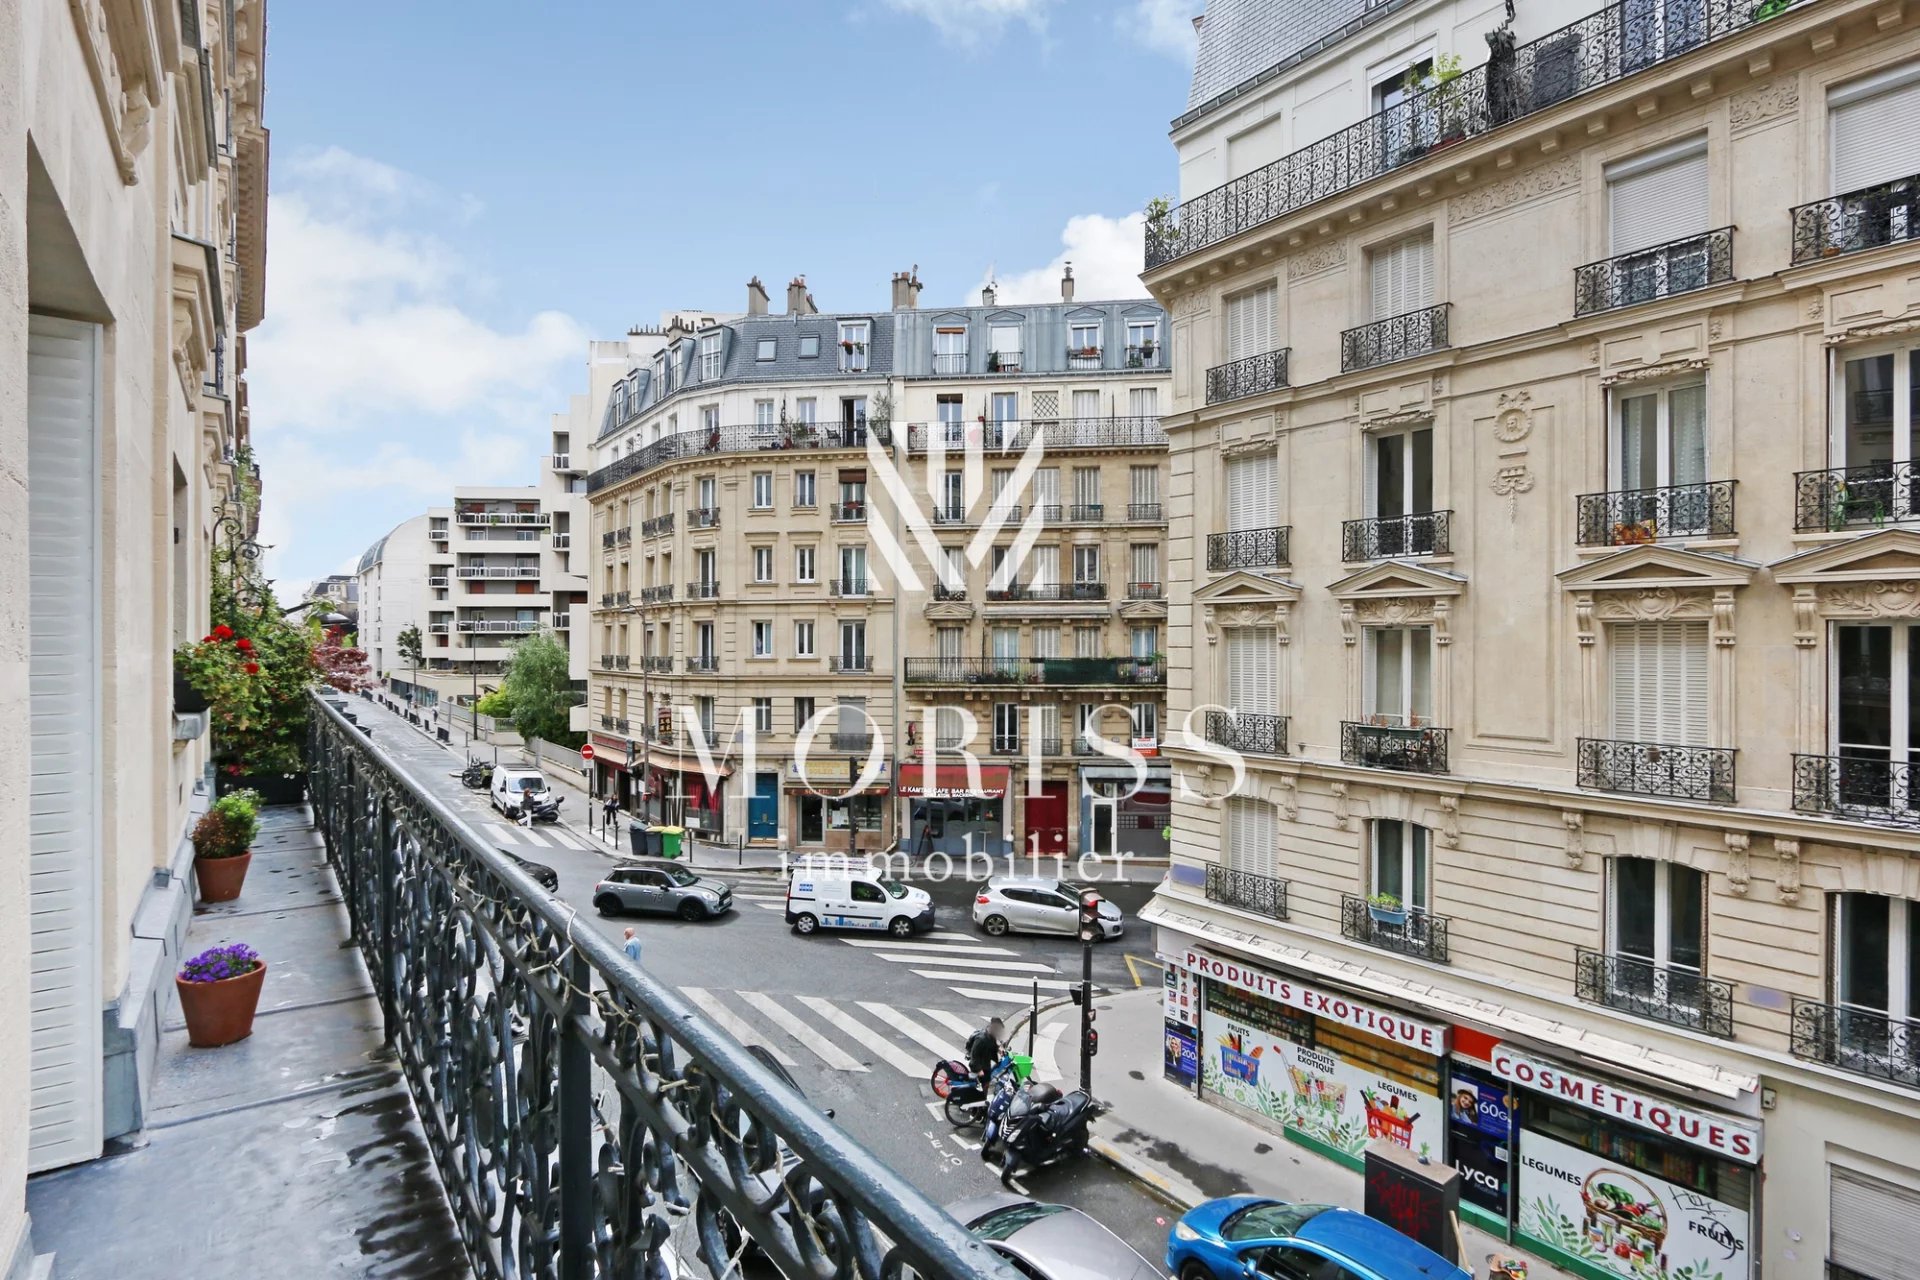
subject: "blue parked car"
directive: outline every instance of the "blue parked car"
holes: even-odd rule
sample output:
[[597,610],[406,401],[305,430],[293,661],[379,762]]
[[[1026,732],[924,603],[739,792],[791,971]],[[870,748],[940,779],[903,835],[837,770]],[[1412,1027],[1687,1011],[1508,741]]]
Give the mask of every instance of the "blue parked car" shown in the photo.
[[1381,1222],[1349,1209],[1319,1204],[1288,1203],[1250,1194],[1207,1201],[1185,1214],[1170,1232],[1166,1262],[1168,1271],[1181,1280],[1471,1280],[1473,1274]]

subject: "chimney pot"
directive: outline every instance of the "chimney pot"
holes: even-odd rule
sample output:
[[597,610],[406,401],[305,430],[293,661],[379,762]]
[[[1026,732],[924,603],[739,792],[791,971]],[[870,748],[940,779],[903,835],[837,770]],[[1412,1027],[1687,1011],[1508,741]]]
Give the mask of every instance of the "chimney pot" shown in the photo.
[[982,306],[995,306],[997,295],[997,285],[991,281],[982,288]]
[[812,314],[815,310],[810,296],[807,292],[804,275],[797,275],[790,280],[787,289],[787,313],[794,316]]
[[762,316],[768,313],[769,294],[757,275],[750,279],[747,285],[747,314],[751,316]]
[[1070,303],[1074,301],[1075,295],[1075,286],[1072,267],[1070,261],[1065,264],[1063,276],[1061,282],[1061,297],[1063,302]]

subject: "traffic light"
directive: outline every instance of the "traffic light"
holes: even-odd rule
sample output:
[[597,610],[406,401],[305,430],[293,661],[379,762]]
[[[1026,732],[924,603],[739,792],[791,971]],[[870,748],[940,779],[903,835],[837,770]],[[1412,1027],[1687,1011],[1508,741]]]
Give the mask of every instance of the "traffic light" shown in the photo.
[[1081,1006],[1083,1002],[1083,990],[1078,986],[1069,987],[1069,997],[1072,1004],[1077,1007]]
[[1088,1027],[1086,1031],[1085,1044],[1085,1057],[1090,1058],[1097,1055],[1099,1047],[1099,1032],[1092,1027]]
[[1101,899],[1095,890],[1083,891],[1079,905],[1078,930],[1080,941],[1091,942],[1097,939],[1099,932],[1099,907]]

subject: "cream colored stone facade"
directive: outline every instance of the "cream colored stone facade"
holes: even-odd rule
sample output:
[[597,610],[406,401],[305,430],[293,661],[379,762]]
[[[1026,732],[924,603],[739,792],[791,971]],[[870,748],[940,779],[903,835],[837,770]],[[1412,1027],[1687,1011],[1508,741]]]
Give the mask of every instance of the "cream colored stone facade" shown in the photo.
[[[1876,943],[1853,910],[1920,913],[1920,843],[1901,765],[1833,766],[1877,668],[1842,667],[1842,648],[1876,644],[1848,623],[1905,629],[1920,591],[1920,540],[1895,462],[1832,479],[1809,473],[1864,461],[1847,384],[1849,362],[1881,351],[1920,366],[1920,254],[1907,185],[1882,208],[1856,199],[1825,239],[1796,207],[1836,196],[1833,111],[1861,79],[1920,64],[1914,5],[1829,0],[1801,4],[1481,133],[1414,154],[1382,176],[1174,256],[1144,278],[1172,315],[1170,700],[1176,774],[1172,873],[1147,912],[1175,964],[1191,949],[1428,1021],[1453,1035],[1450,1062],[1425,1060],[1422,1091],[1439,1092],[1449,1069],[1496,1077],[1518,1052],[1760,1129],[1765,1147],[1728,1277],[1816,1278],[1840,1241],[1828,1209],[1844,1179],[1920,1194],[1920,1012],[1898,971],[1878,1014],[1841,1011],[1845,964],[1898,970],[1909,942]],[[1641,157],[1701,145],[1705,178],[1701,257],[1617,255],[1614,187]],[[1411,236],[1431,242],[1431,305],[1446,304],[1444,335],[1372,348],[1381,263]],[[1446,6],[1417,4],[1275,82],[1276,103],[1423,39],[1457,43]],[[1209,392],[1209,371],[1229,366],[1230,313],[1259,288],[1272,288],[1272,348],[1289,350],[1286,384],[1229,399]],[[1677,641],[1689,738],[1639,745],[1638,645]],[[1247,752],[1239,797],[1221,745],[1256,726],[1205,715],[1245,699],[1284,719],[1274,748]],[[1657,469],[1661,494],[1621,477],[1640,412],[1670,463],[1686,416],[1690,466]],[[1251,508],[1284,534],[1280,555],[1252,551],[1231,490],[1240,476],[1269,478]],[[1410,503],[1401,470],[1409,432],[1430,432],[1431,464]],[[1224,145],[1217,118],[1177,131],[1183,165]],[[1354,77],[1345,116],[1291,136],[1298,148],[1370,111]],[[1426,909],[1401,923],[1366,900],[1389,889]],[[1393,839],[1425,841],[1421,881],[1390,853]],[[1630,959],[1639,937],[1658,937],[1655,964]]]

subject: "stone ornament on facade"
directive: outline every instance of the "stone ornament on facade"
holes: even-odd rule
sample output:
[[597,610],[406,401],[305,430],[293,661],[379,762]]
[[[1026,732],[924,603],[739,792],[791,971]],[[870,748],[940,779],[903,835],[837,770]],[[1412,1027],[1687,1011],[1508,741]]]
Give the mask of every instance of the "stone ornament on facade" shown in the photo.
[[1750,884],[1749,837],[1747,833],[1727,831],[1724,835],[1729,857],[1728,866],[1728,878],[1730,887],[1735,894],[1743,896],[1749,892]]
[[1497,410],[1492,429],[1495,439],[1504,444],[1517,444],[1527,439],[1533,432],[1533,420],[1530,393],[1525,391],[1501,394],[1496,402]]
[[1570,156],[1549,164],[1540,166],[1519,175],[1481,187],[1453,201],[1450,208],[1450,224],[1456,225],[1501,212],[1529,201],[1545,197],[1579,184],[1580,172],[1577,158]]
[[1440,817],[1437,829],[1438,844],[1448,848],[1458,848],[1460,841],[1459,800],[1457,796],[1444,795],[1438,798]]
[[1561,814],[1566,832],[1565,854],[1570,866],[1576,869],[1582,867],[1586,850],[1584,825],[1586,816],[1580,811],[1566,810]]
[[1334,800],[1334,812],[1337,825],[1346,830],[1352,830],[1350,797],[1348,784],[1340,781],[1330,783],[1330,791]]
[[1853,582],[1818,586],[1816,597],[1821,612],[1829,616],[1880,618],[1909,618],[1920,616],[1920,580],[1892,580],[1886,581]]
[[1169,308],[1174,317],[1182,319],[1193,317],[1208,310],[1209,298],[1206,290],[1196,290],[1177,296]]
[[1496,473],[1489,486],[1494,496],[1508,498],[1510,521],[1517,518],[1517,496],[1533,491],[1536,482],[1530,470],[1523,463],[1501,467]]
[[1908,319],[1896,321],[1861,325],[1848,328],[1836,333],[1829,334],[1824,340],[1825,345],[1830,347],[1884,337],[1898,336],[1920,332],[1920,319]]
[[1667,379],[1688,373],[1703,372],[1709,369],[1711,361],[1703,358],[1692,358],[1665,362],[1626,370],[1603,376],[1601,382],[1603,387]]
[[1784,77],[1747,90],[1732,97],[1729,108],[1729,120],[1734,129],[1745,129],[1786,116],[1797,110],[1799,103],[1798,80],[1792,77]]
[[1297,776],[1293,774],[1283,774],[1277,780],[1274,786],[1277,801],[1288,821],[1297,821],[1299,814],[1297,787]]
[[1772,843],[1779,865],[1776,880],[1777,893],[1780,899],[1787,902],[1798,902],[1801,886],[1800,841],[1774,837]]
[[1300,280],[1326,273],[1345,263],[1347,249],[1343,240],[1333,239],[1326,243],[1311,248],[1289,260],[1288,269],[1289,279]]

